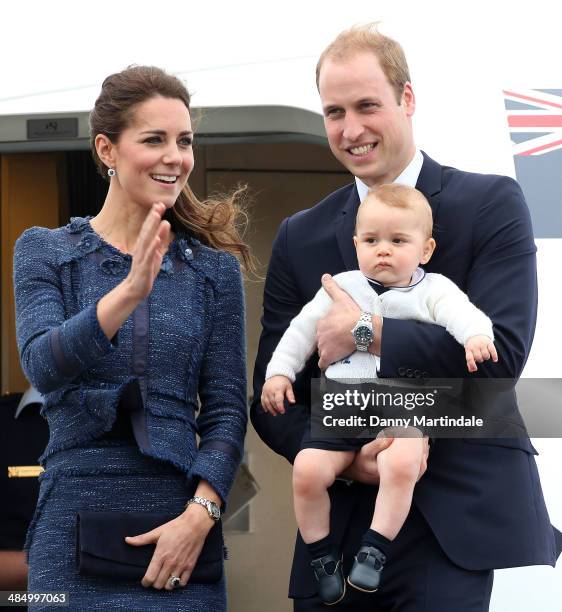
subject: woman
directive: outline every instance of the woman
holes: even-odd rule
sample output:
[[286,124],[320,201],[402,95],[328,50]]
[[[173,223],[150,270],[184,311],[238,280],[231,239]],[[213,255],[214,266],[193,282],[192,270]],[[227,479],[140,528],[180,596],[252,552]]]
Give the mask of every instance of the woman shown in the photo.
[[[18,345],[26,377],[46,396],[44,414],[50,426],[50,440],[42,459],[45,468],[37,509],[27,540],[30,569],[29,591],[68,592],[71,609],[107,608],[197,610],[221,610],[226,608],[224,577],[212,584],[189,583],[190,575],[220,507],[224,505],[242,454],[246,422],[246,395],[243,292],[236,252],[251,266],[251,258],[236,229],[239,210],[233,198],[200,204],[186,185],[194,164],[189,94],[179,80],[153,67],[131,67],[106,79],[90,117],[92,152],[99,170],[109,181],[109,190],[101,211],[95,218],[74,218],[68,226],[52,230],[32,227],[19,238],[15,251],[15,285]],[[144,534],[129,533],[128,546],[157,545],[141,583],[79,575],[76,568],[77,514],[83,510],[122,512],[165,512],[177,517]]]

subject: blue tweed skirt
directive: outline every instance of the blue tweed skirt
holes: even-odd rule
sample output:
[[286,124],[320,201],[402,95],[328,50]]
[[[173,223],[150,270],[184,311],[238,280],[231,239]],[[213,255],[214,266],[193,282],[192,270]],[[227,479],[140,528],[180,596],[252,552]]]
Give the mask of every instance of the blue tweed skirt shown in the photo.
[[[191,493],[184,474],[171,465],[142,455],[136,446],[113,440],[99,440],[86,447],[62,451],[49,458],[42,475],[39,498],[35,515],[29,530],[26,545],[29,563],[29,592],[69,592],[69,610],[76,610],[167,610],[197,612],[220,612],[226,610],[226,595],[224,578],[216,584],[189,584],[184,588],[169,591],[143,587],[139,582],[117,581],[78,575],[76,567],[76,515],[81,510],[105,511],[166,512],[181,514]],[[34,610],[56,609],[51,607],[34,606]]]

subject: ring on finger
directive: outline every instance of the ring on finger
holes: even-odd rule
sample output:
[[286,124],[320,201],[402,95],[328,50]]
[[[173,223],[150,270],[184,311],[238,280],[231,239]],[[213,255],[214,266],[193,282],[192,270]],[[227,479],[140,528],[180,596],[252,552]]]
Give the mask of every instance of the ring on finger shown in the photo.
[[172,574],[169,579],[168,583],[173,590],[179,586],[180,586],[181,581],[179,577]]

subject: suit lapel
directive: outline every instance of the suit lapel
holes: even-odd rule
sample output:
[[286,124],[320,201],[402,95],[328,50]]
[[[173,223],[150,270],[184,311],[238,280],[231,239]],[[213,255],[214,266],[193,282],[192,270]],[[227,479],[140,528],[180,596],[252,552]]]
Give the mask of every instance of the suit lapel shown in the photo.
[[359,204],[359,198],[356,186],[354,183],[346,202],[336,218],[336,235],[339,249],[345,265],[345,270],[351,270],[358,269],[358,263],[355,249],[352,238],[354,232],[356,216]]
[[429,157],[426,153],[422,151],[424,159],[421,171],[416,184],[416,188],[424,194],[429,201],[432,209],[434,223],[436,222],[440,201],[440,195],[442,188],[442,166]]

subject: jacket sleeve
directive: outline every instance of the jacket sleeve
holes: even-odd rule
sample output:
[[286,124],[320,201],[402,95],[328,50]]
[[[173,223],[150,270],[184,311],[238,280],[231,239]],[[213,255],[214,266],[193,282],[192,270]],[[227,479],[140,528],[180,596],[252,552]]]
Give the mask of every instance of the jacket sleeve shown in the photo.
[[106,337],[99,324],[96,309],[98,304],[94,304],[70,318],[66,318],[63,295],[52,230],[41,228],[31,228],[23,233],[16,243],[14,254],[14,281],[17,341],[22,367],[27,378],[37,390],[43,393],[51,392],[71,381],[115,348],[111,341]]
[[297,374],[304,369],[306,363],[316,348],[316,333],[318,320],[328,311],[332,301],[324,289],[320,288],[313,300],[306,304],[301,311],[292,321],[280,340],[267,367],[265,379],[267,380],[273,376],[278,375],[285,376],[294,382]]
[[292,463],[299,450],[309,414],[307,400],[309,392],[305,383],[313,373],[306,369],[297,376],[294,387],[296,404],[286,404],[286,412],[275,417],[264,411],[260,403],[261,393],[265,378],[266,367],[281,337],[289,325],[290,321],[299,313],[305,303],[296,285],[287,252],[287,236],[289,229],[289,221],[287,218],[281,225],[274,241],[265,284],[264,293],[262,328],[255,364],[253,380],[253,399],[251,405],[251,415],[252,423],[259,436],[269,447]]
[[238,262],[234,256],[220,252],[215,290],[215,305],[212,314],[212,327],[208,344],[202,363],[199,382],[200,411],[197,420],[200,442],[199,449],[191,467],[190,476],[208,481],[225,503],[243,454],[243,445],[247,422],[246,351],[245,342],[245,318],[242,279]]
[[[471,261],[465,289],[470,301],[478,306],[494,323],[494,338],[499,358],[498,363],[484,362],[471,377],[498,378],[515,380],[519,378],[529,354],[535,329],[537,301],[536,253],[529,211],[519,185],[512,179],[505,177],[495,177],[489,183],[485,192],[479,194],[476,213],[471,227],[456,226],[453,231],[471,231],[473,235]],[[431,324],[385,318],[382,334],[380,377],[393,377],[404,376],[404,371],[417,369],[428,372],[429,377],[463,378],[467,376],[464,350],[441,326]]]

